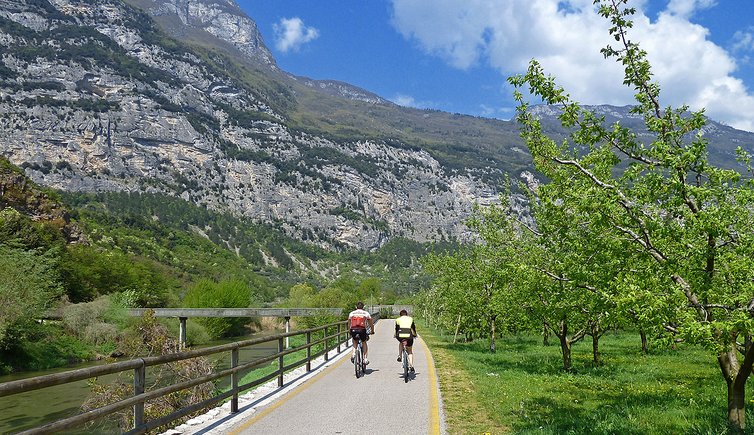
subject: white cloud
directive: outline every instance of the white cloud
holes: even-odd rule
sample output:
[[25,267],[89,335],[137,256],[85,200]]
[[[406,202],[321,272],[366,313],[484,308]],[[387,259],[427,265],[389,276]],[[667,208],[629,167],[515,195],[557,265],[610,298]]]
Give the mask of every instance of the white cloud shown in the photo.
[[417,103],[414,97],[402,94],[398,94],[392,98],[391,101],[396,104],[400,106],[409,107],[417,107]]
[[[411,40],[428,53],[442,58],[456,68],[467,69],[482,65],[494,68],[504,76],[524,72],[529,60],[537,59],[577,101],[586,104],[633,104],[633,91],[621,85],[623,78],[622,67],[611,59],[605,60],[599,50],[608,44],[617,44],[608,34],[609,23],[597,14],[592,0],[393,0],[393,26],[406,38]],[[636,3],[638,10],[628,37],[638,42],[648,53],[655,78],[662,87],[663,105],[689,104],[694,110],[705,106],[708,116],[738,128],[754,131],[754,121],[740,114],[754,113],[754,97],[741,80],[732,76],[738,65],[732,55],[709,40],[707,29],[688,20],[696,11],[715,6],[715,0],[672,0],[653,22],[640,9],[645,2]],[[745,44],[747,36],[742,34],[738,40]]]
[[671,0],[667,7],[667,12],[680,17],[688,18],[692,16],[696,11],[712,7],[717,4],[717,0]]
[[303,21],[297,17],[292,18],[282,18],[279,23],[273,24],[273,28],[275,33],[275,45],[277,49],[284,53],[292,50],[297,51],[303,45],[319,37],[319,31],[315,28],[305,26]]
[[733,41],[732,50],[739,52],[754,52],[754,27],[751,27],[745,30],[735,32],[733,36]]

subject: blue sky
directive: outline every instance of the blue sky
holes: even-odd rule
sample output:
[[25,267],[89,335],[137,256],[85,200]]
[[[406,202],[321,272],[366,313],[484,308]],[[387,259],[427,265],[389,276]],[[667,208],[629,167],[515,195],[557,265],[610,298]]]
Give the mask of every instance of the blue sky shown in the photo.
[[[256,22],[267,45],[283,70],[309,78],[340,80],[363,88],[401,105],[481,116],[510,119],[514,111],[512,91],[505,81],[509,75],[523,72],[529,60],[535,57],[577,101],[586,104],[631,104],[633,92],[622,86],[622,72],[619,65],[602,57],[598,50],[610,42],[607,22],[593,11],[592,0],[304,0],[237,0],[242,9]],[[649,54],[655,76],[663,90],[663,105],[689,104],[692,108],[704,107],[711,118],[741,129],[754,131],[754,0],[637,0],[629,3],[638,9],[631,35]]]

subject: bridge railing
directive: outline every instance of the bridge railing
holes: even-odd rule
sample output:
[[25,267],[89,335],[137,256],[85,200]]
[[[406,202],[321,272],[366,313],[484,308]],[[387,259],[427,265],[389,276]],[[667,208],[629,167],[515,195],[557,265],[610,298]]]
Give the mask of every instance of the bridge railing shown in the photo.
[[[200,349],[159,356],[139,358],[87,368],[8,382],[0,384],[0,397],[2,397],[121,372],[133,371],[133,396],[117,402],[20,432],[24,434],[41,434],[58,432],[80,426],[127,408],[133,408],[133,428],[127,434],[141,434],[228,399],[231,413],[238,412],[238,395],[244,391],[276,378],[279,389],[284,385],[284,374],[292,369],[305,365],[307,372],[311,371],[311,361],[323,355],[325,360],[329,360],[329,352],[335,350],[340,353],[341,347],[351,339],[346,327],[346,320],[309,329],[246,340]],[[145,391],[147,374],[147,368],[159,366],[167,363],[220,354],[230,352],[231,367],[205,376],[161,387],[152,391]],[[144,417],[144,405],[147,401],[202,384],[230,377],[230,389],[201,402],[175,411],[165,416],[147,421]],[[277,341],[278,353],[243,363],[239,362],[239,351],[244,348]],[[276,371],[239,386],[241,373],[277,360]],[[305,344],[292,348],[285,349],[285,338],[305,335]],[[306,357],[285,365],[284,356],[306,350]],[[312,354],[312,347],[323,343],[322,351]]]

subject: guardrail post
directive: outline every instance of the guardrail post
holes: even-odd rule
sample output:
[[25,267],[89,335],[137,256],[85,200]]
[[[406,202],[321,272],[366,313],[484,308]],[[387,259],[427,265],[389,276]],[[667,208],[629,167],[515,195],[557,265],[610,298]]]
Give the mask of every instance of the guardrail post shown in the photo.
[[328,331],[328,327],[323,328],[324,349],[324,360],[327,361],[329,360],[329,354],[328,356],[329,350],[327,337]]
[[[231,386],[233,393],[231,401],[231,413],[238,413],[238,387],[239,373],[234,371],[231,375]],[[240,348],[236,347],[231,350],[231,368],[235,368],[238,366],[239,358],[239,349]]]
[[[278,364],[278,387],[282,389],[283,383],[283,378],[284,374],[283,370],[284,364],[284,356],[280,354]],[[284,349],[284,342],[283,338],[278,338],[278,353],[282,353]]]
[[[146,377],[146,366],[142,360],[142,365],[134,369],[134,380],[133,384],[134,390],[134,396],[142,395],[145,391]],[[133,429],[136,429],[144,423],[144,402],[141,402],[134,404],[133,409],[134,418]]]
[[337,340],[336,338],[337,344],[337,353],[339,354],[341,351],[341,326],[339,323],[337,326]]
[[306,342],[307,346],[306,353],[306,357],[307,361],[306,366],[306,371],[309,372],[311,371],[311,331],[307,331],[306,334]]
[[[285,330],[286,334],[290,332],[290,316],[286,316],[284,317],[285,321]],[[290,346],[289,337],[285,336],[285,347],[287,350]]]
[[187,329],[186,325],[187,317],[179,317],[179,324],[180,322],[179,331],[179,345],[181,349],[184,349],[186,346],[187,333]]

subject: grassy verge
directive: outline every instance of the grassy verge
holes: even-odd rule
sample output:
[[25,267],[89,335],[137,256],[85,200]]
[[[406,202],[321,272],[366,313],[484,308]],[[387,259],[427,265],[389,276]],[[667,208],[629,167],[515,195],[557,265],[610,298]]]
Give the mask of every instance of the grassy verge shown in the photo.
[[[452,336],[424,326],[422,333],[434,356],[440,381],[447,427],[450,434],[521,433],[556,434],[727,434],[725,386],[714,358],[701,349],[681,347],[677,350],[656,350],[647,355],[641,355],[638,335],[627,333],[611,334],[600,340],[605,364],[600,367],[592,367],[590,345],[578,344],[574,349],[574,373],[564,373],[561,369],[561,357],[558,345],[543,346],[539,336],[504,337],[497,342],[497,353],[490,354],[487,340],[452,344]],[[750,427],[747,433],[754,433],[754,413],[749,410],[746,417]]]
[[[238,385],[242,385],[259,379],[274,372],[278,369],[278,361],[276,360],[243,374]],[[287,365],[301,360],[306,357],[306,350],[304,349],[284,356],[284,364]],[[290,338],[290,347],[293,348],[301,346],[305,344],[306,340],[304,336],[294,336]],[[325,345],[319,344],[312,347],[311,352],[312,356],[323,351]],[[219,391],[226,391],[230,390],[230,386],[224,385]],[[331,349],[329,353],[330,358],[333,358],[337,351]],[[332,347],[332,341],[328,344]],[[342,344],[341,349],[346,347]],[[294,369],[287,371],[289,372],[296,369]]]
[[479,395],[476,383],[473,380],[474,375],[465,367],[462,361],[463,355],[452,348],[441,333],[424,325],[420,325],[421,336],[431,350],[440,384],[446,425],[448,434],[494,434],[511,432],[510,427],[501,419],[493,417],[492,410],[487,406],[487,400]]
[[10,374],[46,370],[94,360],[98,355],[107,355],[116,348],[115,343],[110,342],[99,345],[94,345],[87,342],[66,332],[59,324],[48,323],[43,325],[37,325],[29,339],[22,340],[14,348],[0,350],[0,376]]

